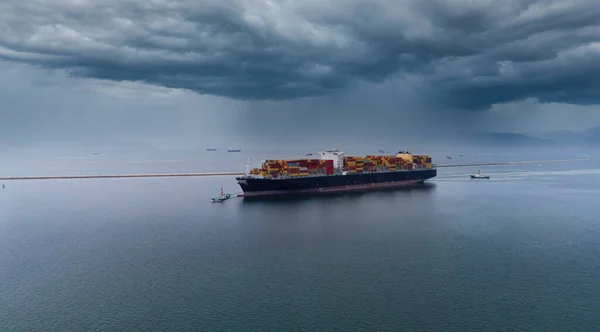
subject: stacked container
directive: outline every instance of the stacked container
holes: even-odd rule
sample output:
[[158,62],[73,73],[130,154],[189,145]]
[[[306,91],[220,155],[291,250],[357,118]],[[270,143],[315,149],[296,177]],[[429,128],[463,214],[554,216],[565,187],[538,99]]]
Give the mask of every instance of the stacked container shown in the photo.
[[325,170],[325,174],[329,175],[333,175],[334,173],[334,161],[332,160],[320,160],[320,168]]
[[[426,168],[430,169],[433,167],[431,157],[424,155],[399,154],[390,156],[377,156],[369,155],[365,157],[347,156],[343,157],[343,170],[351,174],[367,172],[375,172],[405,170],[409,170]],[[249,174],[269,177],[289,176],[293,177],[313,175],[333,175],[335,171],[333,166],[335,160],[307,159],[297,159],[293,160],[267,160],[261,164],[262,168],[253,168]]]
[[413,163],[419,168],[432,168],[431,161],[431,157],[430,157],[426,155],[414,155],[413,158]]
[[344,170],[348,172],[349,173],[356,173],[356,157],[351,156],[348,156],[344,157]]
[[289,176],[294,177],[300,176],[299,175],[299,163],[295,162],[289,162],[288,160],[287,164],[288,168]]
[[320,160],[318,159],[309,159],[307,162],[309,175],[310,174],[319,174],[320,162]]
[[373,172],[374,170],[374,168],[371,159],[364,159],[363,164],[363,168],[364,172]]
[[356,172],[358,173],[362,173],[364,169],[364,158],[362,157],[355,157]]
[[299,176],[308,176],[308,167],[299,167]]
[[395,171],[397,170],[398,160],[400,158],[396,158],[395,156],[388,156],[390,157],[386,157],[386,165],[389,171]]

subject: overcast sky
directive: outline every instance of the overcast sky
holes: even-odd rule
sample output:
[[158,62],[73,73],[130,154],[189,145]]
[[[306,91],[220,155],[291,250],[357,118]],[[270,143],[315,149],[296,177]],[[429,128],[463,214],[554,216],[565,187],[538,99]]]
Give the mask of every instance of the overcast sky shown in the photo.
[[452,0],[326,0],[247,0],[151,0],[30,0],[0,2],[0,137],[3,144],[104,140],[110,139],[169,146],[209,146],[223,140],[277,141],[284,136],[307,140],[341,134],[370,137],[397,137],[443,130],[457,132],[477,128],[498,131],[521,131],[559,129],[579,130],[600,124],[600,7],[596,0],[547,1],[515,0],[496,1]]

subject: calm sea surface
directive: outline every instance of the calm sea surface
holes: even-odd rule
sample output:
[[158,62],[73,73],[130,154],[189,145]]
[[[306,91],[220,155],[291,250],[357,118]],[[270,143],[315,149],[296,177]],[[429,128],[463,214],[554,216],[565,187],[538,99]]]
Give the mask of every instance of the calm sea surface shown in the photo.
[[[0,193],[0,331],[587,331],[597,331],[600,304],[600,155],[583,151],[454,151],[452,160],[444,158],[448,151],[431,151],[438,164],[447,163],[599,157],[583,163],[517,165],[480,168],[491,180],[469,180],[468,175],[479,168],[446,168],[427,186],[407,190],[337,195],[315,198],[245,201],[236,198],[222,204],[209,203],[220,187],[231,193],[240,192],[233,177],[198,178],[5,181]],[[281,152],[247,151],[237,154],[200,152],[192,158],[181,153],[156,155],[60,154],[49,156],[19,155],[0,166],[0,175],[30,175],[213,171],[243,170],[246,158],[294,157]]]

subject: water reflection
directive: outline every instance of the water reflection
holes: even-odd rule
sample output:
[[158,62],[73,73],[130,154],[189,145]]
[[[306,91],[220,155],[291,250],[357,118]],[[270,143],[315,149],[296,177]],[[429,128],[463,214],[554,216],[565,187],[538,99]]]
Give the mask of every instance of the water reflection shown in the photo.
[[435,183],[429,183],[425,183],[403,188],[384,188],[376,190],[345,192],[323,193],[316,194],[314,193],[302,193],[291,195],[287,195],[256,197],[243,197],[241,201],[245,204],[250,204],[263,203],[267,202],[272,203],[277,202],[277,203],[318,202],[322,202],[343,199],[377,198],[384,199],[395,197],[399,195],[405,195],[413,193],[430,194],[435,191],[436,185]]

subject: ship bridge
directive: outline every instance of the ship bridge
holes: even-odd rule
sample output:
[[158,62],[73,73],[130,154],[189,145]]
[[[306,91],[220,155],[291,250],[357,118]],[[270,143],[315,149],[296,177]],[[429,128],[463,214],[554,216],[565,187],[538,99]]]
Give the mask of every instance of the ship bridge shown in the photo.
[[329,150],[318,152],[319,155],[321,160],[333,160],[333,167],[339,169],[343,167],[344,163],[344,152],[342,152],[336,149],[332,150]]

